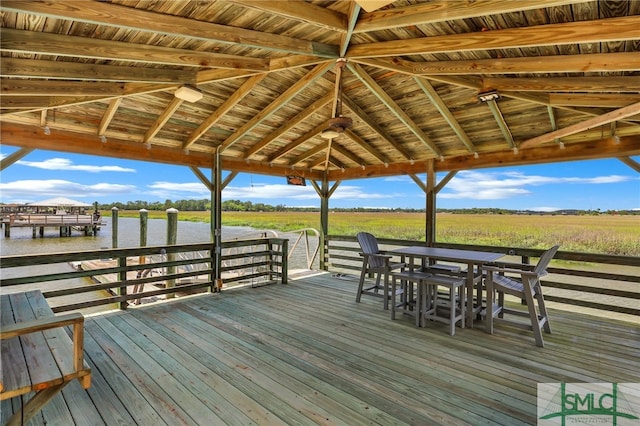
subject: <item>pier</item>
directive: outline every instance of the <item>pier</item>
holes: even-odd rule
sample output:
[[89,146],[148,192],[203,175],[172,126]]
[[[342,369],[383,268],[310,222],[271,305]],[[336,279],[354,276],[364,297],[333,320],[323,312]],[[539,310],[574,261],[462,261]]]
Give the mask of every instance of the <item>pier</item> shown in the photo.
[[43,237],[45,228],[58,228],[60,236],[71,236],[73,230],[78,231],[86,235],[97,235],[100,227],[106,225],[102,221],[100,216],[95,214],[91,215],[83,214],[11,214],[2,218],[2,224],[4,228],[4,236],[10,239],[11,228],[20,228],[31,227],[33,238],[38,236]]

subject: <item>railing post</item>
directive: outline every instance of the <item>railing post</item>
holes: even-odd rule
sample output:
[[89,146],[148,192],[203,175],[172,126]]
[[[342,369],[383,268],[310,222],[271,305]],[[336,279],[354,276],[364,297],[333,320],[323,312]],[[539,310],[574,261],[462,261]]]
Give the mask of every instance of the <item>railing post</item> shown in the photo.
[[112,248],[117,248],[118,246],[118,208],[114,206],[111,210],[112,224]]
[[[120,269],[118,273],[118,279],[121,283],[118,291],[119,296],[127,296],[127,284],[126,286],[127,278],[127,257],[123,256],[118,258],[118,266]],[[128,303],[125,299],[119,303],[119,308],[123,310],[128,307]]]
[[[175,245],[177,240],[177,228],[178,210],[174,208],[167,209],[167,245]],[[176,260],[176,255],[173,251],[167,254],[167,261],[172,262]],[[171,288],[175,287],[175,279],[166,280],[166,287]],[[175,266],[168,266],[167,269],[167,274],[173,274],[177,271]],[[175,297],[175,293],[167,293],[166,297],[169,299]]]
[[281,273],[282,271],[281,282],[283,284],[287,284],[288,282],[288,239],[284,238],[282,242],[282,262]]

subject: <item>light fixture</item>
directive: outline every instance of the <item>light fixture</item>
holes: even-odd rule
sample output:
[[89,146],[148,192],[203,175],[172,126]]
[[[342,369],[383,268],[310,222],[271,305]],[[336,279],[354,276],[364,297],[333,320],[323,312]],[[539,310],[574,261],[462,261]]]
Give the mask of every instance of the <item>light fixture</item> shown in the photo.
[[487,91],[478,93],[477,97],[480,102],[485,102],[494,101],[500,98],[500,96],[497,90],[489,90],[491,91]]
[[107,141],[107,139],[105,135],[100,135],[99,139],[101,143],[106,143]]
[[176,90],[174,94],[176,98],[178,98],[192,103],[201,100],[203,96],[202,92],[196,89],[189,86],[182,86]]
[[43,131],[45,135],[49,135],[51,134],[51,130],[48,125],[45,125],[43,129]]
[[514,145],[513,150],[514,155],[517,155],[519,151],[518,147],[516,145],[515,147]]
[[620,144],[621,141],[619,136],[618,135],[614,135],[613,139],[615,144]]
[[559,143],[559,148],[561,149],[565,149],[565,146],[563,142],[561,140]]
[[479,158],[479,156],[478,152],[474,152],[474,158],[477,159]]
[[440,162],[444,162],[444,157],[442,154],[439,158]]

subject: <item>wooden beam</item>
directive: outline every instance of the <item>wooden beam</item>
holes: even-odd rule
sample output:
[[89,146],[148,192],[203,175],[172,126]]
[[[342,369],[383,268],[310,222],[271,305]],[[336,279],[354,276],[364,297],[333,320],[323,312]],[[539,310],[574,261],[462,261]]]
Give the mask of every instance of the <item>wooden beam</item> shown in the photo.
[[[525,150],[519,150],[517,154],[510,150],[491,153],[483,153],[477,159],[472,155],[467,155],[455,157],[448,157],[442,161],[435,161],[436,172],[443,172],[525,165],[557,163],[562,162],[608,158],[640,155],[640,135],[620,137],[620,142],[616,143],[612,137],[580,143],[567,144],[565,149],[559,149],[556,145],[535,147]],[[364,169],[356,167],[349,168],[344,171],[330,171],[326,177],[330,180],[338,179],[345,180],[425,173],[426,161],[416,161],[413,165],[408,162],[392,164],[387,167],[379,165],[368,165]]]
[[318,135],[325,129],[324,123],[318,126],[317,126],[298,138],[292,141],[269,156],[266,161],[270,163],[285,155],[295,149],[302,144],[308,140]]
[[229,2],[267,13],[271,15],[275,15],[299,21],[305,24],[316,26],[334,31],[345,32],[347,25],[347,17],[339,12],[323,7],[301,1],[274,1],[264,0],[260,1],[250,0],[226,0]]
[[122,98],[116,98],[112,99],[103,116],[99,125],[97,134],[100,136],[104,135],[118,108],[121,103]]
[[294,166],[298,164],[306,159],[315,155],[327,149],[327,143],[320,143],[313,148],[306,150],[297,157],[291,160],[286,163],[287,166]]
[[343,58],[351,41],[353,34],[354,29],[358,21],[360,13],[360,6],[354,1],[349,4],[348,21],[346,30],[345,34],[342,35],[340,43],[340,57]]
[[640,163],[636,162],[636,161],[629,157],[618,157],[618,161],[619,160],[637,172],[640,173]]
[[[343,101],[350,111],[351,111],[383,140],[395,148],[405,159],[409,160],[411,157],[411,153],[409,152],[380,126],[358,105],[347,96],[343,95]],[[353,140],[359,144],[371,154],[380,160],[384,163],[388,162],[388,159],[350,130],[344,132]]]
[[332,149],[336,152],[345,157],[355,164],[360,166],[366,163],[359,157],[346,148],[340,145],[336,139],[332,145]]
[[380,163],[385,164],[389,164],[390,160],[382,154],[369,143],[364,140],[357,135],[348,128],[344,133],[344,135],[361,147],[365,151],[376,158]]
[[441,179],[437,184],[434,189],[435,193],[439,193],[446,185],[457,173],[457,171],[449,171],[446,176]]
[[409,68],[416,74],[425,75],[455,75],[520,74],[553,73],[617,72],[626,71],[635,71],[640,69],[640,56],[635,52],[618,52],[614,53],[605,53],[547,56],[525,57],[448,61],[413,62],[397,59],[398,66]]
[[78,96],[74,97],[62,96],[40,96],[36,97],[14,96],[2,96],[0,104],[0,109],[5,110],[9,109],[26,110],[38,110],[48,108],[53,108],[68,105],[94,102],[102,99],[102,97],[92,96]]
[[506,142],[510,148],[514,148],[516,145],[514,141],[513,136],[500,110],[499,106],[495,100],[491,100],[486,103],[490,110]]
[[328,93],[323,97],[315,101],[301,112],[274,131],[267,135],[260,141],[256,143],[248,150],[244,154],[245,158],[249,158],[290,130],[294,128],[309,117],[328,104],[333,98],[333,93]]
[[604,108],[620,108],[640,101],[640,95],[636,94],[628,94],[618,93],[614,94],[594,93],[549,93],[549,104],[553,106],[591,107]]
[[239,57],[208,52],[149,45],[65,35],[3,28],[0,44],[0,51],[27,54],[39,54],[109,60],[117,60],[170,65],[240,69],[266,72],[270,66],[268,60]]
[[618,120],[640,113],[640,102],[628,106],[584,121],[534,138],[525,141],[520,144],[520,148],[528,148],[542,144],[559,138],[577,133]]
[[217,24],[166,14],[158,13],[110,3],[98,2],[78,2],[74,0],[61,0],[54,2],[25,2],[18,0],[3,0],[1,6],[3,10],[27,13],[37,15],[102,25],[122,27],[135,30],[191,39],[250,47],[297,54],[306,54],[330,57],[337,57],[338,50],[336,46],[268,33]]
[[262,121],[270,116],[277,110],[289,101],[299,93],[323,75],[334,63],[329,62],[324,64],[318,65],[295,83],[270,104],[264,108],[244,125],[224,141],[220,147],[223,151],[229,147],[250,131]]
[[[29,149],[41,149],[59,152],[66,152],[115,158],[154,162],[159,163],[207,168],[212,168],[212,154],[191,151],[187,153],[182,149],[154,145],[149,149],[143,144],[136,142],[109,137],[109,143],[103,144],[93,135],[82,134],[63,130],[57,130],[48,135],[44,135],[40,127],[3,122],[0,128],[0,137],[3,144],[11,146],[18,146]],[[285,176],[290,173],[290,168],[266,163],[233,158],[223,156],[223,168],[227,170],[276,176]],[[313,179],[321,179],[324,173],[301,170],[297,173]]]
[[34,149],[28,148],[22,148],[4,158],[0,159],[0,171],[2,171],[6,168],[18,161],[30,153],[34,151]]
[[526,27],[427,37],[404,40],[397,40],[351,45],[346,54],[351,58],[416,55],[498,49],[511,49],[553,45],[560,44],[601,43],[611,41],[618,41],[635,40],[640,38],[640,16],[624,17],[542,25]]
[[0,81],[0,90],[3,96],[28,96],[32,97],[47,96],[118,96],[124,94],[124,83],[98,82],[93,82],[89,83],[83,82],[61,81],[28,80],[22,79],[10,79],[2,78]]
[[189,166],[189,167],[194,174],[207,188],[210,192],[214,192],[215,189],[213,184],[209,178],[196,167],[194,166]]
[[148,143],[166,123],[173,115],[177,109],[181,106],[184,101],[185,100],[174,97],[166,107],[164,111],[158,116],[156,120],[149,128],[145,134],[143,138],[143,143]]
[[636,76],[608,76],[606,77],[555,77],[533,78],[524,78],[520,77],[512,78],[506,77],[502,78],[492,77],[483,79],[483,90],[494,89],[501,92],[512,91],[538,91],[547,92],[551,91],[600,92],[628,92],[637,94],[640,90],[640,77]]
[[430,82],[424,78],[414,77],[414,80],[427,96],[433,105],[438,111],[468,150],[471,152],[476,152],[477,150],[473,143],[457,120],[453,115]]
[[205,133],[213,126],[239,102],[253,90],[264,78],[267,74],[259,74],[249,78],[210,115],[200,124],[198,128],[193,131],[187,140],[183,145],[183,149],[187,149],[192,145]]
[[43,78],[70,80],[105,81],[177,84],[196,84],[196,70],[187,71],[125,66],[105,65],[59,61],[38,60],[3,57],[0,63],[0,76],[6,77]]
[[404,111],[377,83],[361,66],[357,64],[349,63],[349,68],[358,78],[401,122],[428,148],[438,157],[443,155],[441,151],[409,116]]
[[356,33],[370,32],[405,27],[410,27],[441,22],[475,18],[484,16],[513,13],[520,13],[524,11],[584,2],[588,0],[529,0],[525,2],[498,0],[485,0],[480,2],[470,1],[463,1],[436,0],[428,2],[420,2],[412,6],[402,7],[368,13],[362,15],[355,29]]

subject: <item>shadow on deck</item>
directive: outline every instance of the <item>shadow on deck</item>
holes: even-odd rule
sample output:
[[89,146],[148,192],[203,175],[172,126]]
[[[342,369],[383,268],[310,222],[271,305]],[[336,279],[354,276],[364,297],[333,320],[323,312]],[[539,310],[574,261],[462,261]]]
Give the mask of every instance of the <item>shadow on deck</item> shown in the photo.
[[[530,332],[500,326],[494,335],[486,334],[480,321],[474,329],[457,329],[455,337],[447,335],[447,324],[429,324],[427,328],[415,329],[413,318],[405,316],[391,321],[380,300],[364,297],[361,304],[354,303],[356,283],[322,274],[271,286],[239,289],[189,297],[90,317],[86,320],[85,351],[93,371],[92,387],[85,392],[75,381],[38,414],[29,424],[139,424],[143,425],[178,424],[299,424],[429,424],[535,424],[537,382],[640,382],[640,325],[552,309],[551,314],[553,334],[545,337],[546,348],[536,348]],[[20,404],[19,399],[1,402],[3,423],[13,404]]]

